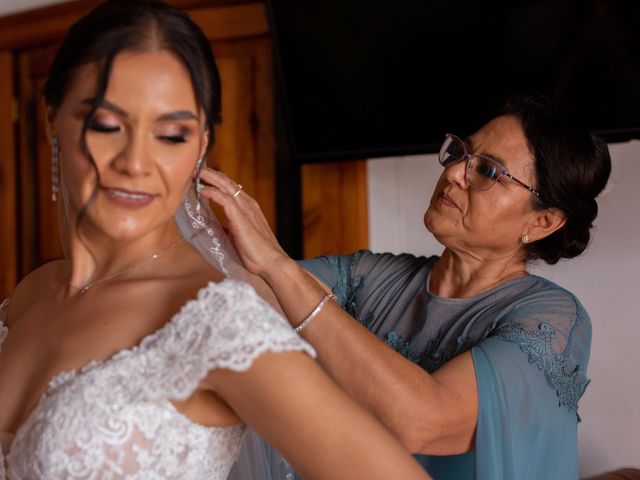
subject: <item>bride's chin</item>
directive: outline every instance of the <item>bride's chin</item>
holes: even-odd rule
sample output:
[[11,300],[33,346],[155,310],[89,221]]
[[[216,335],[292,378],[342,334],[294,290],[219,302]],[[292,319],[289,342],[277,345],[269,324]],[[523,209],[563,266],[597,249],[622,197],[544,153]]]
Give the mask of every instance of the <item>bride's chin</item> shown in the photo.
[[172,206],[155,202],[142,209],[124,209],[114,205],[104,199],[96,198],[91,205],[80,210],[71,205],[66,226],[72,231],[78,231],[81,236],[96,241],[113,241],[130,242],[138,238],[142,238],[154,231],[161,231],[164,227],[169,228],[173,225],[175,229],[174,214],[170,212]]
[[149,222],[150,218],[135,218],[119,216],[115,218],[112,216],[105,216],[101,218],[92,218],[88,215],[81,223],[78,228],[83,236],[96,241],[112,241],[126,243],[145,237],[164,223],[169,222]]

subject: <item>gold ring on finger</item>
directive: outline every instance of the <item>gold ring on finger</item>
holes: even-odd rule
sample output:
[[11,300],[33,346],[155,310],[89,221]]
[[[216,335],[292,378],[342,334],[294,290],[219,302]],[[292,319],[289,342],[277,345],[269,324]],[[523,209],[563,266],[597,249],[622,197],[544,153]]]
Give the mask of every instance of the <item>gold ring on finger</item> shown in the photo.
[[242,184],[237,184],[237,190],[233,193],[233,197],[236,198],[240,193],[243,189],[243,188]]

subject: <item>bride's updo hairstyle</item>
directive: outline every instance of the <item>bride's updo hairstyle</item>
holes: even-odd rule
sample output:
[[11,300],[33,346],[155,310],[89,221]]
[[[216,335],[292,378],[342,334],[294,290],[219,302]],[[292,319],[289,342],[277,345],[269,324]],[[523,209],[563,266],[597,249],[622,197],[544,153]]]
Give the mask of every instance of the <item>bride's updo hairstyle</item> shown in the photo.
[[528,260],[540,259],[550,264],[555,264],[562,258],[572,258],[582,253],[590,242],[590,231],[598,212],[596,198],[606,186],[611,170],[611,161],[606,142],[578,127],[576,120],[547,98],[540,96],[513,96],[507,103],[503,113],[514,116],[520,120],[531,153],[534,159],[536,180],[534,188],[541,193],[539,197],[532,197],[535,209],[557,208],[565,214],[566,222],[563,227],[543,239],[526,245]]
[[[89,63],[95,63],[99,69],[96,95],[91,110],[85,119],[84,132],[86,132],[88,122],[104,99],[114,58],[122,51],[140,52],[170,51],[182,62],[189,73],[196,98],[205,115],[205,120],[210,139],[208,149],[214,144],[215,125],[220,123],[221,97],[219,75],[209,41],[195,23],[183,12],[162,2],[147,0],[106,0],[72,26],[57,53],[43,90],[44,97],[49,107],[58,108],[62,103],[78,68]],[[89,158],[93,161],[87,149],[83,133],[83,147]]]

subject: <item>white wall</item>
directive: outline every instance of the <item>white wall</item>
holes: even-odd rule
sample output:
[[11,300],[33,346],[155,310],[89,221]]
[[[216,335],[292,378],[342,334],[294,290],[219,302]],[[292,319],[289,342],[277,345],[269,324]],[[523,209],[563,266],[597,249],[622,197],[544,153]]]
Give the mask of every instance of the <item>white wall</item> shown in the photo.
[[[624,466],[640,467],[640,192],[640,142],[634,142],[610,145],[613,167],[611,179],[617,183],[612,191],[599,201],[600,213],[595,223],[592,244],[581,257],[552,266],[537,266],[530,269],[549,278],[575,293],[589,312],[593,323],[593,337],[591,359],[588,371],[591,381],[581,402],[580,411],[583,420],[579,427],[581,477]],[[434,155],[369,160],[368,165],[369,196],[370,245],[373,251],[409,252],[428,255],[439,254],[442,248],[422,225],[422,217],[441,169]]]

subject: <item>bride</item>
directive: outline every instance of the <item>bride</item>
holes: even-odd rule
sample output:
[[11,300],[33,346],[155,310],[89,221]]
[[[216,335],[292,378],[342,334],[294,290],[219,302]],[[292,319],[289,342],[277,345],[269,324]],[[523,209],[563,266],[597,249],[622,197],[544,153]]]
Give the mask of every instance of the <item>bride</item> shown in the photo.
[[[312,359],[315,350],[302,340],[268,302],[273,299],[234,259],[206,204],[199,202],[196,178],[220,118],[220,81],[207,39],[183,13],[160,2],[107,0],[71,28],[55,59],[43,93],[48,106],[48,133],[52,147],[52,181],[64,231],[65,259],[47,264],[27,276],[0,308],[0,479],[225,479],[236,457],[246,423],[277,447],[305,478],[353,479],[426,478],[425,473],[382,426],[357,406],[328,377]],[[239,185],[227,194],[243,195]]]

